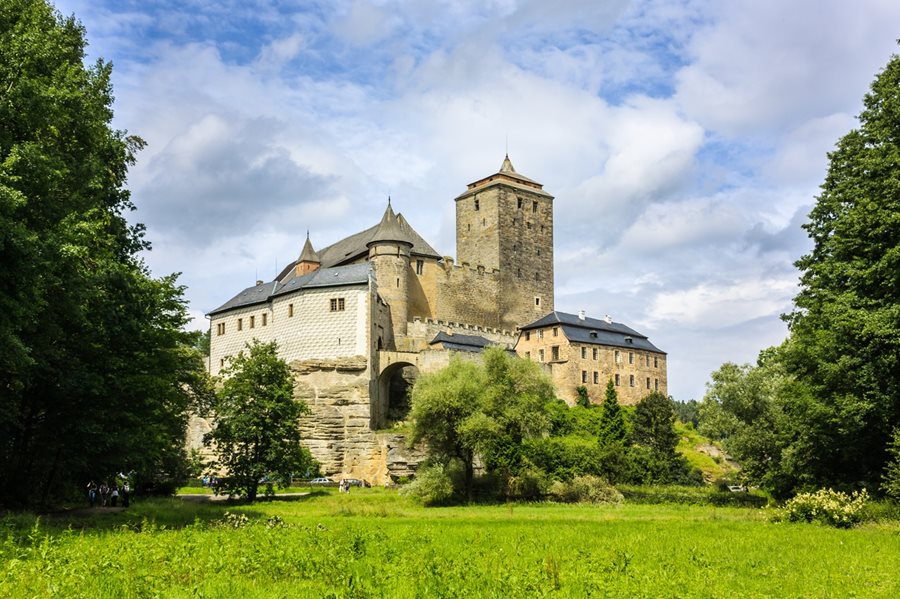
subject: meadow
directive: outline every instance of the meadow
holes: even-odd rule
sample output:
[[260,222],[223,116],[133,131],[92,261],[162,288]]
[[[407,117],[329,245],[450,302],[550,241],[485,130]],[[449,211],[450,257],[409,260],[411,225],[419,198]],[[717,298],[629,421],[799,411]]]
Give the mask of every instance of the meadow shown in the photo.
[[589,597],[594,596],[683,597],[753,596],[758,597],[900,597],[900,523],[869,523],[847,530],[804,524],[772,524],[760,508],[676,504],[568,505],[534,503],[424,508],[388,489],[356,489],[347,496],[332,490],[248,505],[163,499],[138,501],[125,512],[104,514],[7,515],[0,520],[0,597],[417,597]]

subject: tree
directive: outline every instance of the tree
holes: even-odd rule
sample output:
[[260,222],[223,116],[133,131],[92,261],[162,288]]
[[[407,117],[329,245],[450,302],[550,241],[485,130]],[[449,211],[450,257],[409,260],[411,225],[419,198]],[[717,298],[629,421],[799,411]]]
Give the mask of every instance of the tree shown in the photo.
[[82,488],[86,480],[135,469],[148,484],[173,483],[185,466],[184,439],[189,405],[205,387],[202,363],[181,328],[188,321],[182,291],[174,276],[152,280],[138,253],[149,248],[140,225],[129,226],[124,214],[133,208],[124,181],[143,140],[110,128],[112,116],[111,66],[103,61],[84,67],[84,30],[74,18],[63,19],[44,0],[8,0],[0,4],[0,344],[0,480],[0,504],[15,505],[49,501]]
[[888,459],[887,448],[893,430],[900,422],[900,226],[900,56],[894,55],[875,79],[864,99],[864,109],[859,116],[859,127],[843,137],[829,156],[829,169],[805,228],[813,242],[813,250],[795,263],[803,274],[793,313],[787,316],[792,339],[784,355],[786,368],[809,387],[810,397],[799,409],[796,416],[816,435],[808,441],[816,447],[805,466],[821,484],[877,486]]
[[883,476],[883,480],[882,489],[885,494],[900,502],[900,426],[893,431],[891,443],[889,444],[888,451],[891,458]]
[[604,401],[601,408],[602,412],[601,426],[602,428],[602,442],[605,444],[624,443],[628,437],[628,432],[624,414],[618,401],[618,396],[612,379],[610,379],[606,387]]
[[[215,422],[213,429],[204,436],[204,443],[213,447],[218,457],[215,466],[226,468],[228,475],[223,481],[224,487],[229,494],[242,494],[252,501],[256,499],[260,482],[273,479],[279,485],[289,484],[293,473],[306,471],[312,467],[314,462],[308,450],[301,445],[300,417],[310,411],[305,403],[294,399],[293,380],[289,366],[277,356],[277,344],[255,341],[229,360],[222,372],[224,377],[212,410]],[[268,484],[267,494],[271,493],[272,485]]]
[[632,477],[635,482],[662,484],[699,484],[703,480],[698,471],[690,467],[685,458],[676,451],[679,438],[674,428],[675,414],[671,399],[654,390],[636,405],[632,418],[632,440],[635,445],[628,450],[633,470]]
[[500,348],[489,348],[484,352],[482,365],[452,357],[450,366],[437,373],[423,375],[418,378],[413,389],[411,417],[413,421],[412,443],[426,442],[431,461],[445,466],[452,460],[459,460],[463,467],[463,493],[471,501],[475,456],[479,457],[487,471],[508,479],[522,469],[525,453],[522,442],[544,435],[550,428],[549,409],[555,398],[552,383],[542,374],[536,364],[513,357]]

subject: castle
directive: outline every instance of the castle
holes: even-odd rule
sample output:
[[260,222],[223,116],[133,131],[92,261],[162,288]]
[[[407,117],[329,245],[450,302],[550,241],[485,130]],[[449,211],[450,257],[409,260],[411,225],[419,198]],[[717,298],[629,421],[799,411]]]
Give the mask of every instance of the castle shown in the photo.
[[[382,430],[403,419],[409,408],[407,390],[417,373],[435,371],[448,364],[451,351],[474,357],[487,345],[503,345],[522,357],[543,363],[561,398],[572,404],[585,389],[591,401],[600,402],[608,379],[616,383],[622,403],[634,403],[652,389],[666,394],[666,354],[651,344],[647,337],[620,323],[554,311],[553,230],[553,198],[539,183],[518,173],[506,155],[499,171],[472,183],[455,199],[457,259],[439,255],[389,203],[379,224],[316,251],[308,235],[300,254],[272,282],[259,281],[209,313],[211,332],[209,371],[214,376],[251,340],[277,341],[281,357],[291,364],[295,379],[295,396],[307,402],[312,412],[302,423],[304,440],[327,474],[341,474],[378,482],[412,471],[418,458],[406,448],[401,437]],[[209,423],[194,418],[189,443],[196,446]]]

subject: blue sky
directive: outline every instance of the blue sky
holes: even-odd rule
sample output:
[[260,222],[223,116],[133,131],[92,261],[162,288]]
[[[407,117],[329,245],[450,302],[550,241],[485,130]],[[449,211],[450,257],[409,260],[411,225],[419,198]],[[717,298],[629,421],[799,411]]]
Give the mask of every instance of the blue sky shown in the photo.
[[790,310],[799,276],[792,263],[810,247],[802,227],[827,168],[826,154],[853,125],[869,83],[895,50],[900,4],[893,0],[831,0],[755,1],[669,0],[621,1],[413,0],[345,2],[61,0],[57,9],[80,19],[87,29],[90,60],[100,57],[114,62],[116,125],[148,140],[128,183],[154,249],[145,258],[156,275],[180,271],[197,329],[207,327],[203,314],[258,278],[269,279],[300,252],[307,228],[317,248],[378,222],[389,193],[395,206],[442,254],[455,255],[453,198],[470,182],[498,170],[506,147],[518,171],[543,183],[555,199],[556,308],[600,317],[607,314],[642,331],[669,354],[669,392],[678,399],[701,399],[709,373],[725,361],[753,361],[760,349],[780,342],[787,332],[778,315]]

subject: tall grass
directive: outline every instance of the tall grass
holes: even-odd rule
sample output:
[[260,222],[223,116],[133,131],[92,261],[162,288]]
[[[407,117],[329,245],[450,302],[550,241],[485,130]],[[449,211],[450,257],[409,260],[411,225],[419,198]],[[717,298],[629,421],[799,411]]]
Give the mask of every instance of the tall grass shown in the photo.
[[[10,516],[0,523],[0,597],[81,597],[106,595],[124,597],[442,597],[725,596],[899,596],[900,585],[894,573],[900,571],[900,528],[895,524],[841,530],[809,525],[769,524],[759,509],[683,505],[632,505],[608,506],[536,504],[422,508],[390,491],[369,488],[346,495],[329,491],[298,499],[254,504],[194,504],[172,499],[141,503],[126,512],[89,518]],[[247,523],[225,514],[245,514]]]

